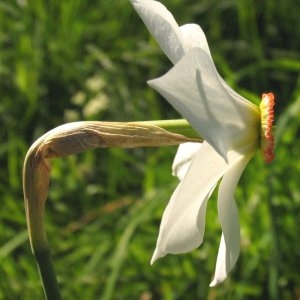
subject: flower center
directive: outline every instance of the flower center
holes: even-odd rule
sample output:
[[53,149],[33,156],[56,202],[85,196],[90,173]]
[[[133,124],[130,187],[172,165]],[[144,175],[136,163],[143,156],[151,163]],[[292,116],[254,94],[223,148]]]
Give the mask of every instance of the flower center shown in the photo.
[[264,159],[266,163],[270,163],[274,158],[275,157],[274,150],[274,136],[272,132],[272,126],[274,119],[274,112],[275,98],[273,93],[266,93],[262,94],[262,100],[259,107],[260,108],[261,120],[261,148]]

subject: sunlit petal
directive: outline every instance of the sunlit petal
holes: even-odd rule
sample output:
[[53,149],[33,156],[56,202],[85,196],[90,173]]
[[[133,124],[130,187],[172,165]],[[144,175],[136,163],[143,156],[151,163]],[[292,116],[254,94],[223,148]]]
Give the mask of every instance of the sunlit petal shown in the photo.
[[[170,60],[175,64],[181,59],[183,55],[195,47],[198,47],[204,50],[209,56],[212,59],[206,37],[200,26],[196,24],[185,24],[179,28],[178,24],[166,7],[159,2],[151,0],[130,0],[132,4],[144,22],[146,26]],[[229,94],[233,97],[245,102],[254,109],[256,108],[252,103],[237,93],[218,75],[221,82]]]
[[150,0],[130,0],[133,6],[142,19],[146,26],[158,43],[161,48],[172,62],[173,64],[177,63],[186,51],[184,48],[184,42],[182,38],[181,32],[177,23],[171,13],[167,10],[165,6],[160,3],[156,1]]
[[206,196],[204,196],[198,203],[194,202],[191,204],[190,208],[185,210],[185,217],[178,220],[178,222],[172,219],[172,215],[174,215],[173,207],[177,199],[177,194],[181,187],[181,182],[175,190],[168,205],[165,210],[160,227],[160,232],[158,238],[156,247],[151,260],[151,265],[158,259],[168,254],[176,254],[188,252],[201,245],[203,241],[205,227],[206,209],[208,200],[216,185],[213,185],[211,189]]
[[[197,247],[202,243],[204,234],[206,207],[207,201],[220,178],[224,175],[229,166],[220,155],[218,155],[208,143],[204,142],[198,151],[195,155],[187,174],[176,189],[164,213],[162,220],[156,249],[152,261],[153,262],[158,258],[170,253],[174,254],[187,252]],[[241,155],[236,152],[232,152],[229,156],[230,163],[236,161]]]
[[181,115],[188,120],[193,127],[199,132],[200,136],[209,142],[220,155],[226,159],[228,150],[232,148],[254,140],[255,145],[258,144],[257,135],[257,130],[259,123],[259,113],[251,109],[243,102],[231,97],[221,82],[217,73],[215,67],[208,54],[203,50],[198,48],[194,48],[183,57],[170,71],[160,78],[149,81],[149,85],[158,91],[164,98],[168,100]]
[[194,143],[190,142],[188,143],[184,143],[179,146],[173,162],[172,168],[172,172],[173,176],[177,176],[181,181],[186,174],[188,170],[192,160],[194,156],[201,146],[203,144],[199,143]]
[[[186,24],[180,27],[184,41],[186,51],[189,51],[194,48],[197,47],[202,49],[207,53],[213,63],[213,61],[212,56],[210,51],[206,37],[202,29],[199,25],[195,24]],[[221,82],[224,87],[230,95],[238,100],[242,101],[246,103],[250,106],[252,106],[252,109],[257,110],[256,106],[248,100],[243,97],[236,92],[225,82],[216,69],[216,71]]]
[[184,24],[186,25],[180,26],[180,28],[185,45],[186,50],[189,51],[196,47],[203,49],[210,57],[211,55],[210,50],[207,41],[206,37],[203,31],[199,25],[195,24]]
[[250,154],[240,159],[229,168],[225,174],[221,182],[218,193],[218,211],[223,233],[222,234],[217,260],[215,274],[214,278],[210,285],[210,286],[214,286],[226,279],[227,276],[234,266],[238,258],[240,250],[240,230],[237,207],[234,198],[234,192],[235,190],[241,175],[252,156],[251,154]]

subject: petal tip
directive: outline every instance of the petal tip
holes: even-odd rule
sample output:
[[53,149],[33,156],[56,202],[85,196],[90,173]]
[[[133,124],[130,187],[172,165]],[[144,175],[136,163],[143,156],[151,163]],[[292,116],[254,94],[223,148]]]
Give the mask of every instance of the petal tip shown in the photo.
[[156,248],[151,259],[150,264],[151,265],[152,265],[160,258],[165,255],[162,251],[157,248]]
[[221,274],[215,274],[213,279],[209,285],[209,287],[215,287],[223,282],[227,277],[227,275],[223,276],[225,275],[222,276]]
[[214,287],[218,285],[218,284],[222,282],[220,281],[219,281],[215,279],[210,283],[209,287]]
[[220,140],[216,142],[215,141],[211,141],[211,145],[218,154],[224,159],[227,164],[229,164],[228,155],[227,147],[222,140]]
[[159,87],[159,81],[160,77],[156,78],[148,80],[147,79],[147,83],[151,88],[156,89]]
[[161,256],[161,254],[160,256],[157,250],[156,248],[152,256],[150,263],[151,267]]

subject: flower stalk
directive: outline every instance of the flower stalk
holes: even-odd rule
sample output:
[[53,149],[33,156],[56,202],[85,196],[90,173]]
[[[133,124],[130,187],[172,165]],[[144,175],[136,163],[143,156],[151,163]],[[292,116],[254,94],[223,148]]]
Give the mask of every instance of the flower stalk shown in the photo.
[[151,147],[177,145],[187,142],[202,142],[202,139],[198,135],[185,120],[164,120],[162,121],[130,122],[129,123],[115,122],[99,122],[87,121],[64,124],[50,131],[38,139],[30,148],[25,158],[23,170],[23,187],[26,217],[30,243],[32,251],[37,263],[42,281],[45,295],[47,300],[60,299],[60,293],[52,261],[44,224],[45,203],[47,198],[51,168],[49,159],[62,157],[76,153],[84,152],[90,149],[112,147],[132,148],[139,147]]

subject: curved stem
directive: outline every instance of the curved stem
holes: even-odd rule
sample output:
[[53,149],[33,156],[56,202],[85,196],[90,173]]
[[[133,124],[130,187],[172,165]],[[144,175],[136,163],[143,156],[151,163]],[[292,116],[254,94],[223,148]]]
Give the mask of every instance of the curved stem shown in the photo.
[[121,147],[125,148],[144,147],[152,147],[173,145],[177,145],[186,142],[202,142],[198,135],[185,120],[172,120],[166,121],[161,121],[133,122],[130,123],[114,122],[92,122],[94,121],[68,123],[58,127],[50,131],[37,140],[30,148],[25,158],[23,170],[23,187],[25,207],[27,224],[31,248],[37,263],[42,281],[45,294],[47,300],[57,300],[61,299],[57,281],[51,257],[44,225],[44,219],[45,203],[47,198],[50,174],[50,166],[49,161],[51,158],[67,156],[76,153],[84,152],[90,149],[105,147]]
[[27,224],[31,248],[37,264],[42,281],[45,297],[48,300],[61,300],[58,284],[56,278],[55,272],[51,257],[44,225],[44,212],[45,202],[47,198],[50,172],[50,167],[46,158],[45,160],[44,151],[39,151],[41,143],[36,143],[34,147],[29,149],[28,153],[25,159],[23,173],[23,187]]

